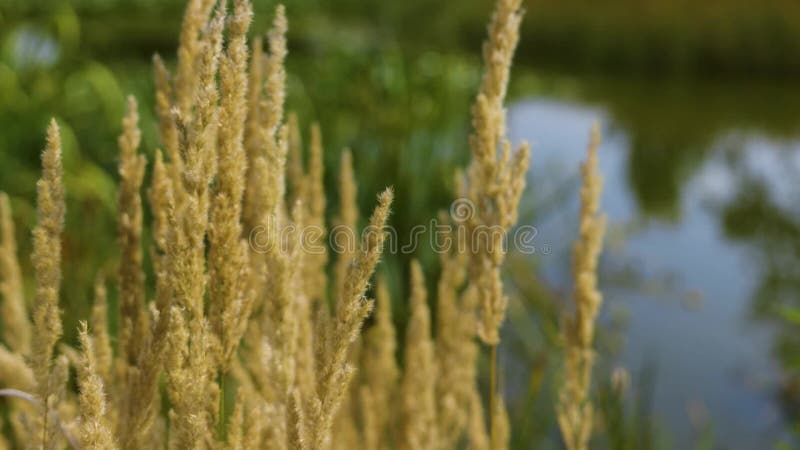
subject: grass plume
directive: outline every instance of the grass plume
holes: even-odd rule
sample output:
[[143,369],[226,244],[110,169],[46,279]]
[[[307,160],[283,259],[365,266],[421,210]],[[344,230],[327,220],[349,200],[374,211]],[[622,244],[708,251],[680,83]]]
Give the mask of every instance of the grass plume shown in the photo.
[[[506,134],[504,101],[521,18],[521,0],[498,0],[484,48],[485,71],[472,112],[471,162],[463,179],[462,194],[475,207],[465,223],[452,223],[471,232],[490,231],[475,251],[452,251],[440,255],[441,272],[429,297],[422,266],[416,259],[410,265],[410,313],[403,345],[399,345],[388,276],[371,283],[388,238],[387,226],[395,194],[391,187],[382,191],[359,239],[358,149],[342,151],[338,176],[338,202],[327,201],[322,126],[310,120],[307,149],[303,146],[301,118],[286,113],[288,25],[285,8],[278,4],[267,37],[246,40],[254,10],[249,0],[190,0],[183,21],[175,66],[154,56],[155,113],[160,141],[148,169],[143,153],[137,101],[129,97],[119,140],[117,233],[119,238],[119,309],[108,314],[114,304],[104,272],[97,274],[90,319],[79,326],[80,351],[59,342],[62,332],[59,305],[61,245],[65,208],[58,126],[51,122],[42,159],[43,175],[37,186],[38,222],[32,236],[35,283],[31,322],[28,318],[8,197],[0,194],[0,270],[4,345],[0,344],[0,387],[18,390],[9,417],[16,439],[35,449],[55,449],[78,439],[83,449],[168,449],[389,450],[507,449],[510,433],[504,400],[497,398],[495,376],[490,377],[488,406],[478,389],[480,341],[490,346],[492,375],[507,304],[500,272],[506,256],[502,241],[515,224],[529,160],[526,144],[513,151]],[[566,436],[591,421],[587,401],[593,327],[600,301],[595,275],[603,222],[596,213],[600,186],[594,138],[584,172],[581,237],[575,251],[576,315],[566,329],[568,383],[559,397],[559,419]],[[141,194],[145,179],[152,222],[145,224]],[[78,390],[68,388],[69,359],[76,370]],[[569,450],[581,450],[582,429]],[[401,371],[396,354],[401,346],[404,363]],[[338,211],[328,211],[329,203],[338,203]]]
[[43,411],[39,420],[41,424],[41,434],[31,437],[43,448],[50,448],[54,443],[57,428],[52,420],[48,420],[49,410],[56,396],[57,383],[53,369],[53,358],[55,345],[62,335],[61,312],[59,306],[59,297],[61,277],[61,235],[63,231],[65,211],[64,189],[62,178],[62,150],[58,126],[55,120],[51,120],[47,132],[47,142],[42,157],[43,174],[37,185],[38,223],[33,232],[33,248],[32,259],[36,276],[36,288],[33,309],[33,318],[34,330],[31,348],[31,363],[36,384],[36,393],[43,406]]
[[573,296],[575,307],[574,315],[568,319],[564,327],[565,351],[564,381],[560,388],[557,409],[557,415],[563,438],[568,450],[587,450],[593,424],[593,406],[590,400],[591,375],[594,359],[593,344],[596,318],[602,301],[602,296],[597,287],[597,266],[606,226],[606,217],[598,212],[602,190],[602,178],[598,171],[598,160],[597,153],[600,140],[599,125],[595,124],[592,129],[586,160],[581,167],[582,178],[579,237],[575,244],[573,252],[573,273],[575,285]]
[[119,163],[120,186],[118,198],[118,229],[121,252],[121,261],[119,266],[120,294],[120,313],[123,319],[120,328],[120,347],[124,362],[128,366],[135,365],[138,355],[142,349],[147,323],[147,317],[145,309],[142,243],[142,206],[140,194],[146,163],[145,156],[137,154],[141,139],[141,133],[138,127],[139,116],[137,102],[132,96],[127,99],[127,111],[123,121],[123,131],[118,140],[120,158]]
[[80,398],[79,402],[81,413],[80,434],[81,448],[88,450],[112,450],[118,447],[113,437],[110,425],[107,420],[106,411],[106,401],[103,381],[99,374],[96,356],[92,339],[89,335],[87,322],[81,322],[79,329],[79,339],[82,349],[82,358],[79,370],[79,378]]
[[427,295],[424,276],[419,262],[415,260],[411,262],[411,316],[406,334],[405,355],[405,368],[402,384],[404,436],[402,449],[419,450],[437,448],[438,444],[435,397],[436,377],[435,357],[431,331],[431,320],[427,302]]
[[499,0],[489,27],[489,39],[484,43],[483,54],[485,68],[478,95],[472,110],[472,121],[473,133],[470,138],[472,159],[468,171],[468,196],[475,208],[475,213],[469,224],[473,230],[483,228],[490,231],[488,239],[479,239],[472,266],[477,275],[481,296],[481,320],[478,334],[487,345],[493,346],[499,343],[499,329],[504,319],[507,300],[503,293],[500,269],[504,259],[503,237],[516,222],[519,199],[524,188],[529,156],[527,144],[523,143],[512,155],[510,142],[506,137],[506,121],[504,103],[513,56],[518,39],[519,25],[522,17],[520,0]]
[[17,255],[17,248],[15,230],[9,198],[7,194],[0,192],[0,295],[2,299],[0,306],[0,315],[2,319],[3,339],[13,351],[26,356],[30,352],[31,338],[31,325],[24,296],[22,275]]

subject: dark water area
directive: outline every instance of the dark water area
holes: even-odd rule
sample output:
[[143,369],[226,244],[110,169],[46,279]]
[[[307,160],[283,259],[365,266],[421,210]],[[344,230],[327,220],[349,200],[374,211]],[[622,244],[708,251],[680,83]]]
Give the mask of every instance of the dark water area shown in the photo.
[[606,181],[601,206],[608,216],[609,227],[599,275],[605,298],[602,320],[606,328],[622,324],[618,342],[599,351],[606,362],[629,369],[634,386],[649,376],[653,384],[652,410],[667,448],[692,448],[705,436],[713,435],[716,449],[769,449],[779,442],[791,443],[790,426],[794,421],[797,348],[797,308],[800,303],[800,200],[800,129],[796,120],[800,105],[800,88],[760,84],[698,85],[631,83],[554,76],[535,80],[543,95],[518,101],[509,108],[509,127],[513,141],[525,139],[533,144],[528,207],[541,210],[537,216],[538,240],[551,251],[537,256],[541,277],[564,297],[571,291],[570,250],[577,231],[579,164],[584,157],[590,126],[598,120],[604,137],[598,158]]

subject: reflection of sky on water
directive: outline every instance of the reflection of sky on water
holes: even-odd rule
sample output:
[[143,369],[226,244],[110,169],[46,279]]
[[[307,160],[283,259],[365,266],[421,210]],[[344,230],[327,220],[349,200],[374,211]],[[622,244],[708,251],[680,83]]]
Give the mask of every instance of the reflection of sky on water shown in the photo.
[[[759,136],[733,134],[720,138],[682,185],[677,217],[665,221],[641,216],[628,182],[628,161],[630,146],[625,130],[608,130],[609,120],[604,110],[567,103],[537,100],[517,103],[510,110],[509,129],[514,142],[525,138],[532,143],[532,164],[528,202],[545,207],[545,213],[539,217],[537,242],[553,246],[553,255],[541,256],[541,275],[561,292],[569,292],[569,258],[571,243],[576,235],[578,166],[584,155],[591,123],[598,119],[604,127],[604,141],[600,151],[601,168],[606,179],[602,205],[609,217],[610,229],[601,266],[606,313],[622,307],[630,313],[625,343],[618,361],[636,375],[645,364],[654,364],[657,371],[654,404],[656,416],[662,418],[677,448],[687,448],[694,433],[691,419],[709,414],[719,442],[727,448],[769,448],[785,429],[776,397],[778,378],[776,362],[770,357],[772,335],[766,327],[749,324],[750,297],[758,278],[759,264],[744,245],[725,239],[717,206],[733,200],[741,171],[764,178],[776,203],[788,208],[794,199],[791,173],[800,173],[800,155],[795,146],[777,143]],[[566,186],[566,197],[550,209],[545,206]]]

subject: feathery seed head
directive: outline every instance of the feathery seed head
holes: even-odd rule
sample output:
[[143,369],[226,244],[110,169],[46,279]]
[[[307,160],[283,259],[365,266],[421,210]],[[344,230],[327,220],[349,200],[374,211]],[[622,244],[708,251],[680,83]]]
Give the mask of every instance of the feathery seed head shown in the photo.
[[33,310],[34,333],[33,337],[31,357],[39,395],[41,399],[46,399],[51,395],[50,376],[54,346],[62,334],[62,326],[58,303],[61,277],[61,236],[63,229],[65,211],[61,156],[61,143],[57,124],[53,119],[48,129],[46,146],[42,155],[43,175],[37,184],[38,223],[33,233],[33,248],[32,259],[36,277],[36,291]]
[[[483,47],[484,74],[472,112],[472,124],[473,132],[470,138],[472,161],[468,171],[467,194],[477,209],[475,216],[467,225],[472,229],[487,227],[491,230],[492,242],[482,243],[472,257],[472,271],[479,287],[482,309],[479,336],[486,344],[495,345],[499,342],[499,329],[504,319],[507,301],[504,295],[499,271],[505,256],[502,244],[502,238],[516,222],[518,205],[525,183],[525,175],[529,157],[526,143],[512,155],[505,128],[506,114],[503,104],[505,98],[513,56],[518,40],[518,31],[521,19],[521,0],[498,0],[488,30],[489,36]],[[498,226],[500,233],[495,232]]]
[[416,259],[411,262],[411,307],[412,313],[406,336],[405,355],[405,370],[402,388],[405,426],[404,447],[410,450],[419,450],[436,448],[438,444],[435,393],[436,372],[435,367],[435,358],[430,328],[430,314],[427,304],[427,295],[424,276],[420,265]]
[[556,410],[559,425],[566,445],[569,450],[587,450],[592,428],[593,408],[589,396],[594,353],[592,348],[597,314],[603,298],[597,287],[597,262],[601,251],[606,221],[605,216],[599,213],[599,204],[602,191],[602,178],[598,169],[597,151],[600,143],[599,127],[596,123],[592,130],[586,160],[581,167],[582,179],[579,237],[575,244],[573,256],[573,269],[575,281],[574,295],[575,311],[573,316],[567,320],[564,330],[566,349],[563,383],[559,390],[559,396]]
[[78,371],[79,375],[81,421],[80,426],[81,447],[88,450],[110,450],[118,448],[106,419],[106,403],[103,380],[98,373],[97,363],[93,343],[88,333],[88,327],[86,322],[80,322],[79,329],[79,339],[82,349],[82,361]]
[[2,317],[3,340],[9,345],[10,349],[20,354],[25,355],[29,353],[31,341],[31,326],[24,297],[22,276],[19,262],[17,256],[17,247],[14,226],[9,199],[5,192],[0,192],[0,317]]
[[122,122],[123,131],[118,140],[120,152],[119,164],[120,186],[118,197],[118,209],[117,218],[119,239],[121,250],[121,261],[119,270],[120,288],[120,315],[121,319],[120,346],[124,361],[128,365],[135,365],[138,355],[142,348],[147,326],[147,318],[145,310],[143,260],[141,244],[142,234],[142,207],[140,193],[146,162],[144,156],[136,154],[141,140],[141,133],[138,127],[139,119],[136,100],[133,96],[129,96],[127,102],[127,112]]

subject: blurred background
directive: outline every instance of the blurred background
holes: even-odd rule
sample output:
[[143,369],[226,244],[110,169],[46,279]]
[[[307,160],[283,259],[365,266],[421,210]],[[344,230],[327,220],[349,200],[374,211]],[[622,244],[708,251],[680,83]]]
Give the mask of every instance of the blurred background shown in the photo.
[[[800,150],[800,85],[800,3],[792,0],[525,0],[527,11],[510,87],[509,123],[512,139],[533,142],[532,163],[520,222],[538,227],[536,255],[510,254],[506,282],[512,298],[501,354],[502,382],[513,423],[515,449],[557,449],[561,446],[553,414],[554,387],[560,377],[559,322],[570,296],[570,247],[577,233],[578,164],[584,153],[591,123],[599,120],[605,137],[599,156],[606,181],[603,204],[611,223],[601,264],[601,285],[606,299],[598,338],[599,364],[595,377],[601,419],[593,448],[628,450],[795,448],[800,400]],[[320,120],[326,148],[328,199],[336,211],[336,173],[341,147],[353,148],[362,211],[368,211],[382,186],[393,184],[398,195],[392,220],[401,237],[447,208],[454,197],[453,171],[468,160],[469,109],[480,77],[480,49],[492,1],[285,0],[290,20],[289,104],[305,125]],[[73,339],[77,319],[87,315],[92,281],[98,269],[115,270],[116,139],[127,93],[138,97],[144,135],[143,150],[150,158],[157,145],[150,60],[155,52],[173,62],[184,0],[0,0],[0,189],[11,195],[21,255],[28,255],[35,216],[35,186],[47,120],[54,115],[62,126],[68,203],[63,305],[68,339]],[[381,269],[393,287],[397,325],[404,325],[407,255],[388,256]],[[254,34],[264,32],[272,17],[273,1],[255,0]],[[435,255],[421,248],[417,255],[428,270],[431,288],[438,270]],[[29,258],[21,257],[26,275],[31,275]]]

